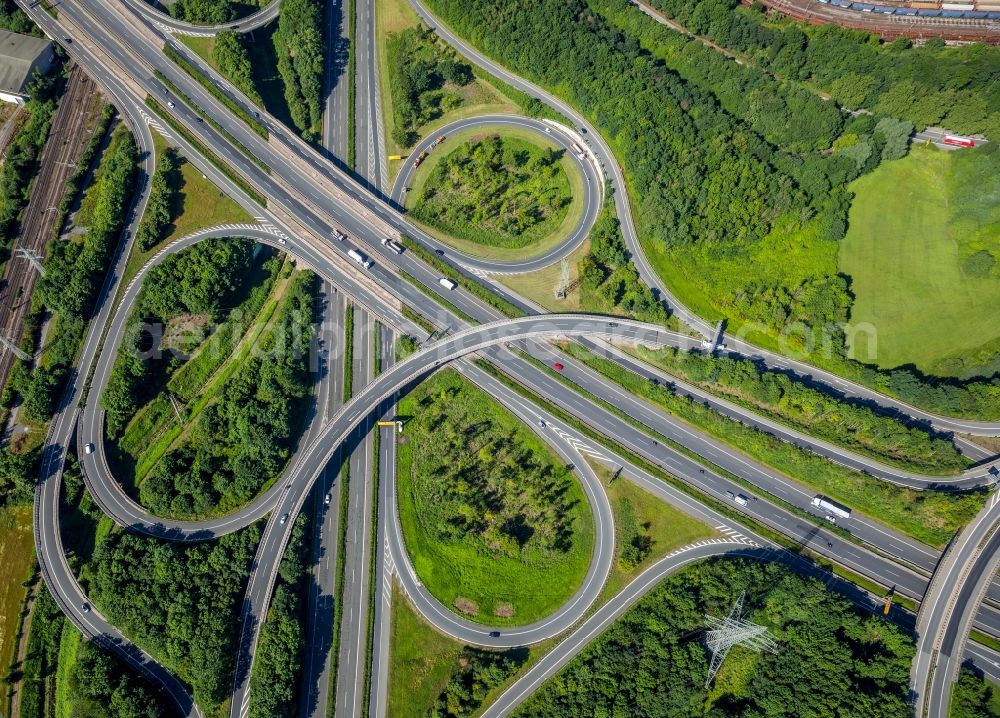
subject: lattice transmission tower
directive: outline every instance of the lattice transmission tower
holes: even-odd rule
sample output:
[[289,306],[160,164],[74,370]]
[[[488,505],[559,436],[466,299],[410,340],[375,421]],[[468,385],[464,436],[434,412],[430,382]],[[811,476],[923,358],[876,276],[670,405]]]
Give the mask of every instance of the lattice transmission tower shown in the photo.
[[705,615],[709,628],[706,632],[706,644],[712,653],[708,676],[705,684],[706,688],[710,685],[730,649],[735,645],[740,645],[756,652],[766,651],[770,653],[777,653],[778,645],[765,626],[757,625],[743,619],[742,615],[745,590],[740,595],[727,616],[721,618]]

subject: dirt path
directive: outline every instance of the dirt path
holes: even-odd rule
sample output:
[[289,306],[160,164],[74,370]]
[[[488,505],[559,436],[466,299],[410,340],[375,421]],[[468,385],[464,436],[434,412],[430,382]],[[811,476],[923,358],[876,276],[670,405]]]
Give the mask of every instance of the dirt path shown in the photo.
[[[35,579],[25,599],[24,606],[25,617],[22,623],[19,640],[12,667],[12,673],[19,674],[27,655],[34,604],[39,592],[42,581],[40,576],[36,574]],[[23,679],[19,679],[12,683],[10,690],[10,718],[19,718]]]

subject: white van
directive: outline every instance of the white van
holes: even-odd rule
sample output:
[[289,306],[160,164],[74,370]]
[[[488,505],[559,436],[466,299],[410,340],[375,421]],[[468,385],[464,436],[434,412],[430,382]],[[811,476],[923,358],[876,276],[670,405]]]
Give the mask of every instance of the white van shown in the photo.
[[372,261],[368,259],[365,255],[354,249],[350,249],[348,252],[348,256],[366,269],[372,267]]
[[738,494],[734,500],[737,504],[743,506],[747,506],[749,502],[748,498],[742,494]]
[[456,288],[457,284],[451,280],[444,277],[438,278],[438,283],[442,286],[449,290],[453,290]]

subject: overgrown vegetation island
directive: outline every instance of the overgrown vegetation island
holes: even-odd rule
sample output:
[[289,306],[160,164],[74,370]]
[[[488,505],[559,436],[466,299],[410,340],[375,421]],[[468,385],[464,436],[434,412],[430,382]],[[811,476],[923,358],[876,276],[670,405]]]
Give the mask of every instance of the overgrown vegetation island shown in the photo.
[[[170,257],[150,271],[133,314],[132,326],[102,399],[110,438],[117,440],[118,470],[130,477],[140,500],[155,514],[185,517],[212,515],[237,508],[275,480],[282,470],[302,429],[303,404],[313,391],[308,366],[313,314],[314,275],[306,271],[294,273],[290,263],[265,251],[258,253],[249,239],[201,243]],[[165,327],[161,340],[138,330],[143,319]],[[162,358],[140,358],[142,350],[159,340]]]
[[556,230],[567,213],[571,200],[569,180],[560,162],[563,153],[551,147],[543,147],[525,140],[493,135],[473,138],[448,153],[430,169],[430,174],[415,197],[410,212],[414,217],[449,235],[487,246],[522,249],[542,239]]
[[454,610],[477,621],[496,625],[529,623],[552,612],[571,596],[583,580],[591,559],[594,528],[587,502],[571,471],[515,418],[453,371],[446,370],[426,381],[400,402],[399,415],[407,419],[399,454],[399,507],[406,545],[418,574],[430,593]]

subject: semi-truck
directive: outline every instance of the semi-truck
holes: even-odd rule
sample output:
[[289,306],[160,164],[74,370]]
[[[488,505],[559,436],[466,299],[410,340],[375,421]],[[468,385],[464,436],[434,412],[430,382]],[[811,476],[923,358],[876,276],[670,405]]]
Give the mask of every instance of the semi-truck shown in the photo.
[[384,238],[381,240],[381,244],[396,254],[401,254],[404,250],[403,246],[396,242],[390,238]]
[[348,256],[353,260],[367,269],[372,266],[372,261],[363,254],[355,249],[350,249],[348,252]]
[[821,495],[816,495],[811,502],[812,506],[824,511],[831,516],[846,519],[850,518],[852,512],[849,508]]

